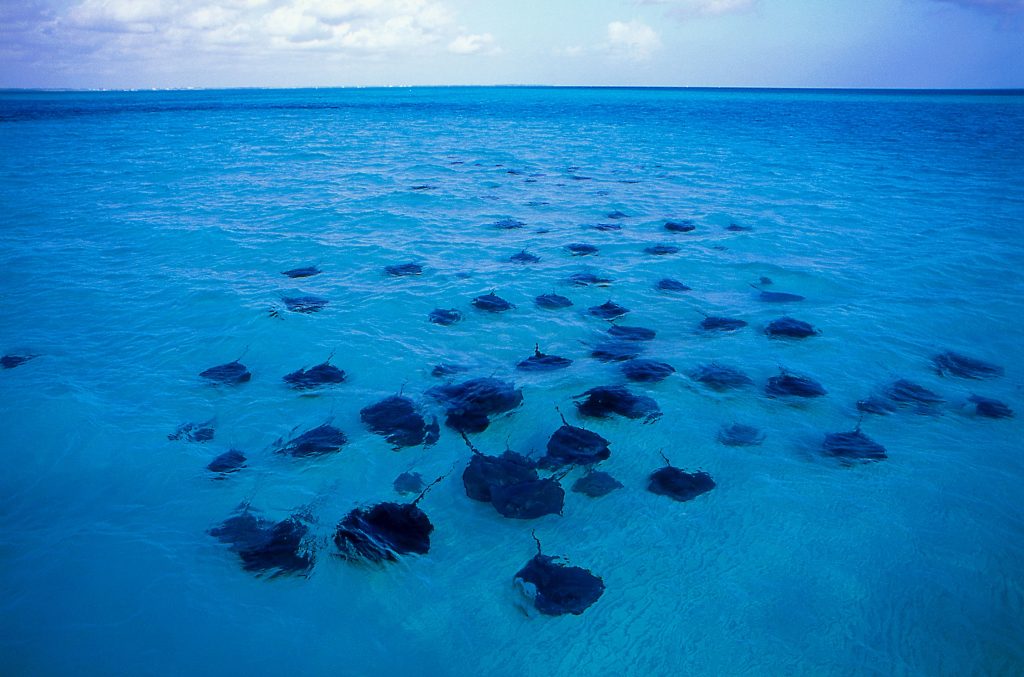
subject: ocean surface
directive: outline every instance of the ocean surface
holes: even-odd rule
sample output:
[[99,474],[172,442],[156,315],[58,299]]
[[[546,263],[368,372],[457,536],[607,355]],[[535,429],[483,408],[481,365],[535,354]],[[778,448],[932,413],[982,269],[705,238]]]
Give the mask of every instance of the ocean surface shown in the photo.
[[[0,93],[0,353],[35,357],[0,373],[0,672],[6,675],[1006,675],[1024,675],[1024,94],[1008,93],[478,88],[347,90]],[[599,499],[569,491],[582,468],[566,475],[563,514],[515,521],[466,496],[460,477],[471,453],[427,389],[483,375],[515,383],[524,402],[469,438],[481,452],[542,455],[562,415],[610,440],[611,458],[599,465],[625,486]],[[434,525],[429,553],[382,566],[356,565],[336,556],[334,526],[353,508],[400,499],[392,480],[409,469],[442,480],[417,503]],[[677,370],[663,382],[628,386],[658,402],[657,421],[581,417],[572,398],[595,386],[625,384],[620,364],[591,358],[610,325],[587,310],[610,299],[632,311],[618,323],[657,330],[642,353]],[[304,513],[316,559],[308,577],[244,571],[237,553],[207,533],[245,504],[271,521]],[[535,553],[534,532],[544,549],[602,577],[606,591],[583,615],[546,616],[535,612],[512,578]],[[360,421],[361,408],[400,392],[442,423],[439,442],[397,451]],[[711,474],[717,487],[685,503],[647,492],[648,475],[666,462]],[[329,420],[349,437],[341,452],[303,459],[275,453],[276,444]],[[858,427],[888,450],[884,461],[844,464],[822,453],[825,435]],[[875,415],[856,407],[900,378],[925,387],[944,401]],[[938,373],[932,357],[949,349],[1001,366],[1003,375],[977,381]],[[348,381],[313,393],[295,392],[281,377],[331,358]],[[718,393],[691,379],[691,370],[712,360],[741,369],[755,381],[750,387]],[[764,385],[782,369],[813,377],[828,393],[815,399],[767,397]],[[821,333],[802,340],[769,338],[764,327],[783,315],[807,321]],[[568,369],[537,374],[515,368],[535,347],[574,360]],[[252,373],[251,382],[213,386],[199,372],[237,359]],[[759,446],[726,446],[716,439],[721,426],[737,422],[762,430]],[[247,467],[218,479],[205,465],[232,447],[246,453]],[[972,394],[999,399],[1017,414],[1000,420],[977,415]],[[282,299],[311,294],[328,300],[318,313],[288,312]],[[701,332],[702,313],[746,320],[735,332]],[[492,291],[516,306],[500,315],[475,309],[471,300]],[[182,424],[211,422],[210,441],[169,440]],[[569,309],[543,310],[532,299],[551,291],[571,298]],[[448,327],[427,321],[434,308],[456,308],[464,319]],[[606,276],[611,285],[578,287],[566,282],[576,272]],[[762,303],[759,290],[799,294],[803,302]],[[392,277],[385,265],[421,263],[422,275]],[[312,264],[323,273],[295,280],[280,273]],[[597,245],[594,256],[570,256],[566,243]],[[431,375],[439,362],[466,368],[448,379]],[[692,288],[668,292],[654,288],[666,276]],[[692,222],[692,232],[669,233],[665,221]],[[524,249],[541,260],[518,264],[508,258]],[[679,251],[655,256],[644,249],[664,243]]]

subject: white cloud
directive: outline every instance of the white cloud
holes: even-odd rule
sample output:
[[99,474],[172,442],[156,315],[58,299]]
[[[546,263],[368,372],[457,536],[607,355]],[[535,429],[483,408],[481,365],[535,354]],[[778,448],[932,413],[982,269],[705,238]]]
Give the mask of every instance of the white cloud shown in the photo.
[[752,11],[759,4],[760,0],[636,0],[637,4],[646,5],[663,5],[669,8],[668,14],[677,18],[682,19],[697,17],[713,17]]
[[448,51],[457,54],[461,54],[465,55],[478,53],[493,54],[498,53],[499,49],[495,44],[495,38],[489,33],[483,34],[459,35],[448,44]]
[[616,21],[609,23],[607,28],[608,48],[611,54],[634,61],[643,61],[650,58],[653,53],[661,47],[661,42],[657,33],[649,26],[638,20],[627,22]]

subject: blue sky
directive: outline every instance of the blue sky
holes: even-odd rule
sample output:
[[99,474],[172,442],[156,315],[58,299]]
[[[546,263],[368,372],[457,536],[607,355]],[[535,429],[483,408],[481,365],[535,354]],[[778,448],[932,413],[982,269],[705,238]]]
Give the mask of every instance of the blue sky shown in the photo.
[[497,84],[814,87],[1024,87],[1024,0],[0,0],[0,87],[99,88]]

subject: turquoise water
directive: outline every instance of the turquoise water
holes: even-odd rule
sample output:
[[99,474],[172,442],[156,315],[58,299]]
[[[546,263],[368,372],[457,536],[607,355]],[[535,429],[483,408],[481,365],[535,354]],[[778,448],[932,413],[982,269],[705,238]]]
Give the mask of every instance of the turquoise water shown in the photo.
[[[0,94],[0,352],[39,355],[0,374],[0,517],[0,666],[11,675],[333,674],[337,675],[1016,674],[1024,673],[1024,463],[1021,418],[981,419],[964,400],[974,392],[1023,410],[1024,96],[1017,94],[526,89],[438,89]],[[428,412],[443,413],[426,395],[438,362],[465,364],[467,377],[494,375],[523,387],[524,404],[472,439],[485,452],[542,452],[562,412],[611,440],[612,457],[601,465],[626,487],[598,500],[567,491],[564,513],[522,523],[466,498],[459,477],[470,453],[458,435],[443,427],[438,445],[395,452],[360,423],[359,409],[401,390]],[[410,467],[429,478],[456,470],[419,503],[435,525],[430,553],[383,568],[352,566],[333,555],[332,527],[353,507],[396,498],[391,481]],[[658,330],[645,354],[677,368],[668,381],[629,387],[656,400],[665,415],[655,423],[579,418],[571,398],[593,386],[622,383],[619,367],[587,356],[608,325],[585,310],[610,299],[632,310],[624,322]],[[320,548],[310,577],[260,578],[241,569],[237,556],[206,533],[246,500],[275,521],[307,507]],[[511,579],[534,553],[533,529],[545,548],[603,577],[607,591],[583,616],[526,615]],[[947,402],[926,415],[910,409],[863,419],[863,430],[889,450],[886,461],[845,468],[819,452],[825,433],[853,430],[860,418],[855,403],[900,377],[940,393]],[[709,471],[718,487],[689,503],[645,492],[647,474],[662,465],[661,450],[679,467]],[[330,418],[350,437],[342,452],[312,460],[274,455],[273,442]],[[349,381],[314,398],[288,390],[280,377],[332,354]],[[939,376],[929,359],[947,348],[1002,365],[1006,375],[982,382]],[[829,395],[797,403],[766,398],[762,387],[781,365],[820,380]],[[712,359],[743,368],[757,387],[718,394],[692,381],[685,372]],[[197,373],[240,356],[254,376],[236,388],[210,387]],[[768,339],[763,325],[789,313],[823,332],[801,342]],[[576,361],[565,371],[529,374],[514,369],[535,345]],[[728,447],[715,441],[721,424],[753,424],[766,434],[760,447]],[[212,480],[205,464],[232,446],[246,452],[249,467],[221,481]],[[749,285],[764,277],[807,300],[791,305],[762,304]],[[744,318],[751,326],[720,337],[697,332],[702,312]],[[329,298],[321,313],[268,315],[285,295]],[[217,436],[205,444],[167,440],[180,424],[214,419]],[[518,307],[498,316],[474,310],[470,300],[493,289]],[[569,310],[541,310],[531,299],[552,290],[574,300]],[[571,287],[564,280],[577,271],[608,275],[610,287]],[[464,321],[446,328],[426,321],[433,308],[459,308]],[[389,279],[386,264],[422,262],[422,276]],[[279,272],[312,263],[324,274],[294,281]],[[668,293],[652,288],[663,276],[679,279],[693,291]],[[568,242],[594,243],[598,256],[570,257]],[[618,209],[620,231],[586,229]],[[681,247],[676,255],[652,257],[643,248],[667,242]],[[665,220],[693,220],[693,233],[667,234]],[[542,260],[525,266],[507,260],[524,247]],[[519,218],[526,227],[504,231],[489,224]]]

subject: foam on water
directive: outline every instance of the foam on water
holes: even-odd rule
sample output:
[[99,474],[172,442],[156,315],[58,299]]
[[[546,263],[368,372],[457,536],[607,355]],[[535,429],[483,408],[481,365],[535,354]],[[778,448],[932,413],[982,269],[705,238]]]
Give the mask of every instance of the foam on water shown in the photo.
[[[511,89],[411,89],[60,94],[0,93],[0,288],[4,304],[0,350],[40,356],[0,375],[2,551],[0,664],[8,674],[498,674],[1014,674],[1024,671],[1024,613],[1021,422],[970,417],[970,393],[998,398],[1023,411],[1024,96],[985,94]],[[609,325],[586,312],[609,299],[631,310],[622,323],[658,330],[643,354],[677,369],[666,381],[628,387],[657,401],[665,415],[650,425],[618,418],[584,422],[611,442],[612,457],[600,466],[626,486],[598,500],[567,491],[564,514],[521,523],[467,498],[458,478],[470,452],[450,429],[434,448],[394,451],[359,422],[359,409],[401,390],[431,413],[443,413],[425,394],[439,361],[467,365],[467,377],[494,375],[523,387],[524,404],[473,439],[485,454],[510,448],[539,457],[562,412],[579,425],[571,397],[595,386],[623,383],[620,366],[587,357]],[[410,467],[429,479],[456,470],[419,503],[436,527],[430,553],[380,570],[351,566],[332,556],[332,527],[354,507],[395,498],[392,480]],[[247,500],[275,521],[309,505],[322,546],[311,578],[256,579],[206,531]],[[548,553],[565,555],[605,579],[605,593],[582,617],[526,616],[511,578],[534,553],[533,527]],[[934,416],[908,410],[863,419],[863,430],[888,450],[886,461],[849,468],[821,457],[824,434],[855,429],[857,401],[899,377],[919,383],[947,399]],[[691,502],[677,503],[644,491],[649,472],[663,465],[659,449],[679,468],[709,471],[718,487]],[[300,460],[272,453],[274,441],[330,419],[350,437],[339,454]],[[928,360],[949,348],[1005,366],[1005,376],[982,382],[940,377]],[[767,399],[762,386],[781,366],[820,380],[829,395],[802,403]],[[313,398],[288,389],[281,376],[323,362],[330,353],[349,380]],[[713,359],[744,369],[757,387],[718,394],[688,380],[687,371]],[[241,356],[253,379],[237,387],[210,386],[198,373]],[[798,341],[767,338],[763,326],[785,314],[809,322],[823,333]],[[537,345],[575,361],[565,370],[531,373],[514,369]],[[766,435],[760,446],[730,447],[715,441],[722,424],[754,425]],[[249,467],[215,482],[204,466],[229,447],[245,451]],[[203,445],[166,439],[180,423],[215,418],[216,437]],[[749,285],[763,277],[806,300],[786,305],[762,303]],[[744,319],[751,325],[732,333],[702,333],[700,312]],[[470,301],[492,290],[517,306],[502,314],[480,312]],[[328,298],[314,315],[285,312],[283,296]],[[565,279],[580,271],[612,277],[609,287],[573,287]],[[556,312],[534,306],[535,295],[566,294],[576,305]],[[433,308],[458,308],[465,319],[447,328],[426,321]],[[422,263],[420,276],[389,277],[385,265]],[[292,280],[280,272],[314,263],[322,275]],[[664,221],[688,219],[698,227],[691,233],[667,233]],[[693,288],[668,295],[654,287],[667,276]],[[569,241],[599,246],[597,256],[571,257]],[[524,248],[541,259],[524,267],[507,259]],[[680,246],[678,254],[651,257],[646,246]],[[523,228],[495,228],[501,219],[520,219]],[[612,221],[618,232],[583,227]]]

